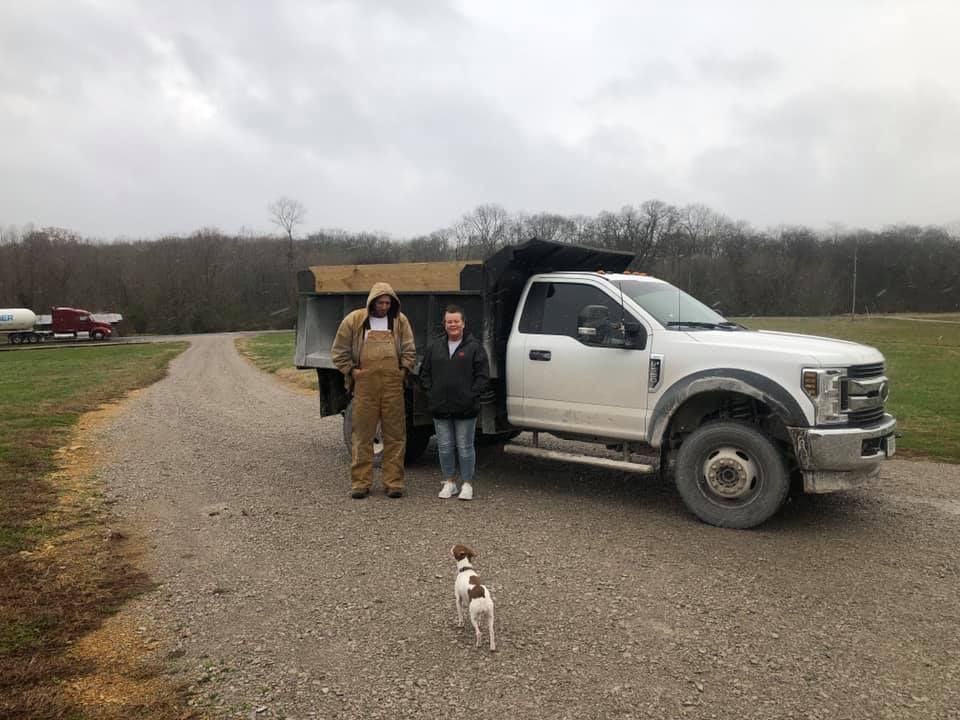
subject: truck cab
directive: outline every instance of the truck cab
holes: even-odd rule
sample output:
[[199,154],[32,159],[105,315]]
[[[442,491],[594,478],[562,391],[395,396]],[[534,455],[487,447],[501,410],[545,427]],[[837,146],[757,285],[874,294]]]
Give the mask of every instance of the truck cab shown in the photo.
[[63,334],[72,334],[75,338],[80,333],[86,333],[90,340],[98,341],[112,337],[114,328],[108,323],[96,320],[88,310],[68,307],[53,307],[51,317],[51,329],[54,335]]
[[662,468],[683,476],[689,501],[716,524],[729,524],[733,509],[751,516],[763,503],[758,500],[775,485],[777,497],[786,493],[790,475],[802,482],[803,490],[814,494],[852,488],[877,476],[882,459],[895,454],[895,419],[884,411],[889,389],[882,353],[872,348],[836,339],[750,330],[729,320],[667,282],[638,274],[558,273],[534,275],[525,287],[507,350],[507,405],[510,422],[521,427],[642,451],[647,447],[659,451]]

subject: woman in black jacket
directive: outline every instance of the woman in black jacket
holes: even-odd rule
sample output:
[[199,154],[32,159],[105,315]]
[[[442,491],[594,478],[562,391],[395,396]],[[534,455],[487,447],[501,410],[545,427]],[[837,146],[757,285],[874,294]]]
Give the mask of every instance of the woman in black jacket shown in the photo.
[[[459,306],[451,305],[445,309],[444,320],[445,338],[435,340],[427,349],[419,373],[420,380],[427,393],[435,427],[443,484],[438,497],[446,499],[458,494],[461,500],[472,500],[475,465],[474,435],[480,407],[480,397],[489,385],[489,370],[487,356],[481,344],[466,329],[464,312]],[[461,485],[458,491],[455,479],[458,460]]]

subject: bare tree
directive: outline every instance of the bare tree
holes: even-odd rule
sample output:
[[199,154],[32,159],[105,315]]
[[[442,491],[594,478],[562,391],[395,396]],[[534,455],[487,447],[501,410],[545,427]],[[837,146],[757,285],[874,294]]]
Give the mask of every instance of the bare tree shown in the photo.
[[486,258],[506,243],[508,238],[509,215],[501,206],[494,204],[479,205],[474,211],[463,216],[454,229],[455,252],[457,259],[471,258],[476,259]]
[[289,197],[283,196],[268,206],[271,222],[285,232],[288,238],[292,253],[293,234],[296,226],[302,224],[305,216],[306,210],[302,203]]
[[306,211],[302,203],[287,196],[283,196],[268,206],[271,222],[285,232],[288,240],[287,253],[287,293],[288,307],[295,307],[296,291],[295,275],[293,266],[294,254],[294,239],[293,234],[297,225],[302,224]]

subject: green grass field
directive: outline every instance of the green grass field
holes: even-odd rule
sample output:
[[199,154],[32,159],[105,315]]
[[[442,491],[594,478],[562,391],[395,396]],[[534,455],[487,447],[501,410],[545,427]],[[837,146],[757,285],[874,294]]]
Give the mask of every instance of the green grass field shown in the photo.
[[295,333],[291,331],[237,338],[235,343],[238,350],[260,369],[277,375],[286,381],[301,387],[318,389],[317,377],[314,370],[297,370],[293,364],[295,341]]
[[163,376],[170,359],[186,348],[185,342],[111,347],[78,347],[6,352],[0,355],[0,477],[13,478],[49,471],[53,466],[53,451],[63,443],[67,433],[82,414],[102,403],[118,398],[131,389],[148,385]]
[[960,462],[960,401],[957,396],[956,382],[960,375],[960,315],[939,315],[902,316],[851,320],[847,317],[825,318],[738,318],[739,322],[753,329],[775,330],[816,335],[855,341],[877,348],[884,354],[887,364],[887,374],[891,381],[891,394],[887,409],[898,419],[898,451],[905,455],[921,456],[954,463]]
[[[98,482],[72,451],[84,452],[82,445],[72,446],[59,473],[57,450],[71,441],[71,432],[83,414],[163,377],[170,360],[188,346],[184,343],[151,344],[21,350],[0,353],[0,695],[13,704],[8,706],[16,717],[87,717],[80,709],[72,707],[62,684],[77,676],[95,672],[94,667],[81,667],[69,655],[70,644],[101,624],[123,601],[150,587],[149,579],[130,562],[123,545],[104,542],[106,508]],[[144,717],[172,717],[176,711],[165,706],[165,714]]]
[[[892,387],[888,410],[898,418],[898,451],[904,456],[917,456],[960,464],[960,401],[957,397],[956,381],[960,376],[960,313],[941,315],[924,314],[851,320],[847,317],[827,318],[739,318],[739,322],[753,329],[779,330],[851,340],[875,347],[884,354]],[[256,336],[239,340],[238,347],[259,367],[269,372],[278,373],[300,385],[316,387],[316,379],[312,371],[298,371],[293,368],[294,336],[293,332]]]

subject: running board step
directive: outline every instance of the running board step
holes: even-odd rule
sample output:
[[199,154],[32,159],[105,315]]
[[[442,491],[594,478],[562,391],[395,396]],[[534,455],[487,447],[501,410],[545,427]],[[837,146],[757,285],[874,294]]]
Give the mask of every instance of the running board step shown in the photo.
[[644,474],[655,474],[656,468],[652,465],[578,454],[561,452],[521,445],[506,443],[503,448],[504,452],[512,454],[551,460],[580,464]]

